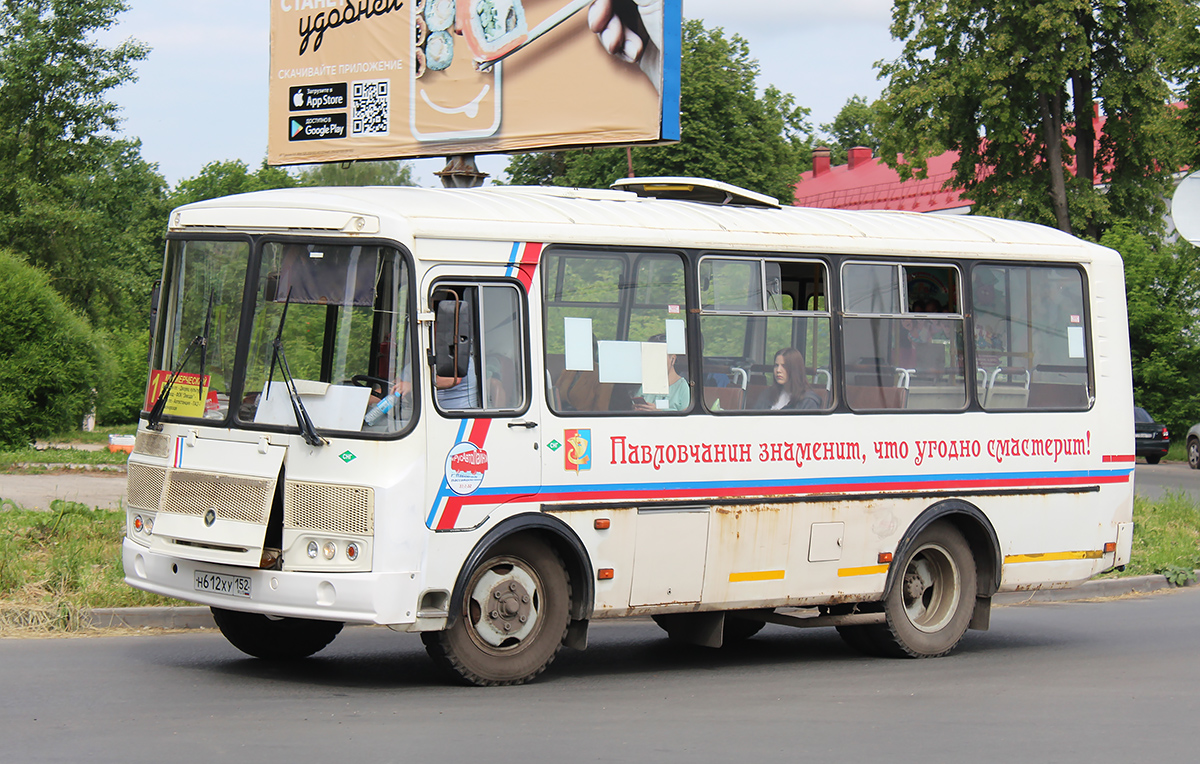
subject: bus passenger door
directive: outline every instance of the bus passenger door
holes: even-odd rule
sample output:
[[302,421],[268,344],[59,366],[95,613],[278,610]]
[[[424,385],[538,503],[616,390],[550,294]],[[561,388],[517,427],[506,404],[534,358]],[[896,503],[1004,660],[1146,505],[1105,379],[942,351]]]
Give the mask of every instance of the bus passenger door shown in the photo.
[[429,403],[426,419],[429,496],[426,525],[434,530],[464,530],[480,526],[498,506],[537,494],[542,480],[538,448],[541,411],[537,398],[531,395],[528,343],[528,311],[525,291],[518,282],[503,279],[465,280],[456,278],[434,280],[427,293],[434,318],[429,333],[432,363],[426,384]]

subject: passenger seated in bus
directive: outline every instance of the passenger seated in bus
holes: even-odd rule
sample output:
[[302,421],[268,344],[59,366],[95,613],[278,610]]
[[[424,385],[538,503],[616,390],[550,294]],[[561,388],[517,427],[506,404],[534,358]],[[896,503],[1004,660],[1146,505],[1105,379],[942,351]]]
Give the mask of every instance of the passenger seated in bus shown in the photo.
[[475,372],[473,357],[468,359],[468,367],[466,377],[448,377],[434,376],[438,404],[444,409],[462,409],[479,407],[479,392]]
[[806,362],[802,353],[791,347],[779,350],[774,358],[774,382],[762,392],[754,402],[751,408],[763,410],[809,410],[823,408],[821,395],[807,384]]
[[[633,401],[633,409],[640,411],[681,411],[690,408],[690,388],[687,381],[676,370],[677,355],[670,353],[667,357],[667,373],[669,386],[667,394],[645,393],[640,385],[634,394]],[[666,342],[666,334],[659,334],[649,338],[649,342]]]

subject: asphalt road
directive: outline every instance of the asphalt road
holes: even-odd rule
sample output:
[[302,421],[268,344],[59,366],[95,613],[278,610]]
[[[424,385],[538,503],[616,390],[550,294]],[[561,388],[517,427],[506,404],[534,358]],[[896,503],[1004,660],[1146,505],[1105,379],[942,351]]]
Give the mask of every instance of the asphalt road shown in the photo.
[[79,471],[42,474],[0,474],[0,499],[13,501],[19,506],[29,509],[49,509],[52,501],[58,499],[82,503],[89,507],[116,509],[124,506],[126,487],[126,474],[122,472],[85,472]]
[[587,652],[565,652],[545,676],[525,687],[481,689],[448,685],[427,660],[417,637],[377,628],[349,628],[322,654],[298,664],[274,665],[243,657],[214,632],[66,639],[0,640],[0,760],[18,762],[370,761],[375,762],[586,762],[889,761],[895,762],[1132,761],[1190,761],[1196,756],[1195,720],[1200,712],[1200,587],[1120,600],[998,608],[989,632],[970,632],[956,655],[923,661],[863,658],[849,650],[832,630],[793,630],[773,625],[737,649],[716,651],[676,646],[646,620],[596,625]]
[[1193,499],[1200,501],[1200,470],[1191,470],[1185,462],[1173,462],[1156,465],[1138,464],[1135,470],[1135,485],[1137,494],[1151,498],[1157,498],[1167,491],[1189,493]]

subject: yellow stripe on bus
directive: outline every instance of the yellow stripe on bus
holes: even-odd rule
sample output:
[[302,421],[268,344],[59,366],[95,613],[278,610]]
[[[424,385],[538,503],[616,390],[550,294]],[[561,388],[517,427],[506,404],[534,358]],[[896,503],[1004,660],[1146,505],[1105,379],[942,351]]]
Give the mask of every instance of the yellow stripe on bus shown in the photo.
[[785,576],[785,570],[772,570],[770,571],[756,571],[736,573],[731,573],[729,577],[729,582],[744,582],[774,580],[782,580]]
[[843,568],[838,569],[838,577],[870,575],[886,573],[889,566],[885,564],[859,567]]
[[1101,550],[1086,550],[1082,551],[1075,551],[1034,554],[1007,555],[1004,559],[1004,563],[1046,562],[1053,561],[1093,559],[1101,559],[1105,553]]

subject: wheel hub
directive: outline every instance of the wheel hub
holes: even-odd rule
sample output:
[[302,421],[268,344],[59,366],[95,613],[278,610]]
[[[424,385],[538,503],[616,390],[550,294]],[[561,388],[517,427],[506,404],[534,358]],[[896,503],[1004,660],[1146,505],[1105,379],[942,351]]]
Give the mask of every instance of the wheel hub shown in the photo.
[[518,645],[533,632],[537,623],[538,609],[538,584],[531,574],[519,565],[507,560],[501,564],[494,564],[481,574],[471,592],[472,609],[478,608],[478,617],[472,619],[476,636],[485,643],[494,647],[512,648]]
[[904,608],[908,618],[914,627],[923,632],[932,633],[944,627],[956,610],[959,598],[957,567],[948,551],[937,545],[927,545],[914,554],[906,568],[902,583]]

